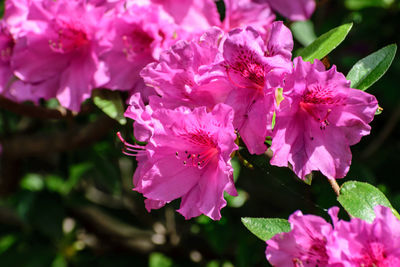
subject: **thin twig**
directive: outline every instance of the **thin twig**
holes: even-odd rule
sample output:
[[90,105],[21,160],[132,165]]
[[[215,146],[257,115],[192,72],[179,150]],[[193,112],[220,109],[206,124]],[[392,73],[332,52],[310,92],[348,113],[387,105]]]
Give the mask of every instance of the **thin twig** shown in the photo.
[[340,193],[340,187],[336,180],[334,179],[328,179],[328,181],[330,184],[336,195],[339,197]]
[[94,232],[98,236],[102,237],[109,242],[120,245],[125,248],[135,252],[145,253],[146,254],[154,250],[155,245],[151,240],[151,238],[154,233],[148,230],[143,230],[121,221],[98,208],[94,206],[88,205],[89,206],[71,207],[69,209],[72,214],[87,227],[89,231]]

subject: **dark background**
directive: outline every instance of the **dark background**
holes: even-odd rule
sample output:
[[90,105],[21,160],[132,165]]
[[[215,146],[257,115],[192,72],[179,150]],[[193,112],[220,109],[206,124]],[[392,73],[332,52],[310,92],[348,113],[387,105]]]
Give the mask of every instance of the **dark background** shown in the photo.
[[[42,102],[43,109],[33,107],[28,103],[16,105],[0,99],[0,142],[7,153],[0,156],[0,266],[51,266],[55,267],[74,266],[148,266],[152,267],[187,266],[229,267],[234,266],[268,266],[265,256],[265,243],[253,236],[241,223],[240,217],[279,217],[286,218],[297,209],[326,217],[326,209],[338,204],[327,180],[319,174],[314,175],[312,187],[300,182],[288,169],[279,168],[260,163],[243,150],[234,159],[236,184],[241,196],[228,199],[228,206],[223,209],[221,221],[213,221],[204,216],[187,221],[174,210],[180,205],[178,200],[161,209],[147,213],[144,208],[143,197],[132,190],[132,178],[135,167],[135,159],[122,155],[120,143],[115,134],[120,130],[126,137],[132,133],[131,120],[126,126],[122,126],[106,116],[90,101],[85,102],[82,114],[62,116],[54,109],[57,105],[56,101]],[[385,193],[395,208],[400,209],[400,179],[397,169],[400,165],[400,92],[399,83],[400,63],[398,55],[388,73],[367,91],[377,97],[384,112],[373,120],[371,136],[364,137],[360,143],[352,147],[353,163],[347,177],[339,181],[355,180],[368,182],[376,186]],[[346,74],[358,60],[391,43],[399,43],[400,34],[400,5],[397,0],[387,7],[371,7],[358,10],[349,10],[344,4],[352,1],[321,0],[312,18],[317,36],[339,25],[353,21],[355,25],[346,40],[328,56],[328,61]],[[243,160],[253,163],[252,167]],[[296,42],[296,48],[302,47]]]

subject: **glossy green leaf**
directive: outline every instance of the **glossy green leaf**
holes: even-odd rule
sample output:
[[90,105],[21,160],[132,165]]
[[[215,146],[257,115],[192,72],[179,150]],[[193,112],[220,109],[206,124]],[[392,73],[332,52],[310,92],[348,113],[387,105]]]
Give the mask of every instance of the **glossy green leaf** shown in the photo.
[[355,64],[349,72],[346,78],[351,81],[351,87],[356,88],[361,90],[365,90],[381,78],[388,69],[392,63],[396,53],[397,48],[397,44],[391,44],[381,49],[362,59]]
[[351,29],[353,25],[352,23],[348,23],[333,29],[317,38],[316,40],[296,54],[300,56],[304,59],[302,60],[312,62],[316,59],[322,59],[338,46],[345,38]]
[[298,42],[304,46],[307,46],[313,42],[317,37],[314,31],[314,27],[313,23],[309,20],[305,20],[307,21],[299,21],[293,22],[290,27],[290,28],[294,37]]
[[118,121],[122,125],[126,124],[126,118],[124,117],[124,113],[125,109],[119,92],[114,91],[102,90],[93,90],[93,91],[92,95],[94,104],[98,107],[106,114],[110,117]]
[[346,0],[345,3],[346,8],[353,10],[359,10],[364,8],[373,7],[381,7],[386,8],[393,4],[394,2],[394,0]]
[[341,186],[340,194],[338,200],[340,203],[349,214],[355,217],[360,218],[369,222],[372,222],[375,217],[374,207],[378,205],[382,205],[391,208],[394,215],[400,219],[400,216],[397,211],[394,210],[391,204],[384,194],[377,188],[367,183],[360,182],[354,181],[350,181],[345,183]]
[[283,219],[275,218],[253,218],[245,217],[241,219],[243,224],[247,227],[247,229],[259,238],[264,241],[266,241],[270,239],[274,236],[279,233],[288,232],[291,230],[290,224],[287,220]]

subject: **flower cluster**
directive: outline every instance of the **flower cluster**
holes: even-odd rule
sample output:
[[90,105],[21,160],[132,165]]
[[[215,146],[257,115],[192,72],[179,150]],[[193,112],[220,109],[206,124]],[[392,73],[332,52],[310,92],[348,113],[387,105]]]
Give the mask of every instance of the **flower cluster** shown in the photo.
[[90,96],[93,89],[100,88],[127,91],[131,94],[141,91],[143,96],[155,93],[150,88],[146,87],[139,75],[140,70],[149,63],[158,60],[161,52],[180,40],[190,40],[213,26],[217,26],[226,31],[242,25],[252,25],[261,31],[275,19],[268,3],[257,3],[250,0],[226,1],[226,19],[221,22],[217,7],[213,0],[194,1],[190,0],[181,1],[169,0],[78,0],[74,1],[60,0],[7,0],[5,4],[5,13],[0,25],[0,50],[1,54],[0,71],[0,94],[16,101],[30,100],[36,102],[41,99],[57,98],[62,106],[74,111],[79,111],[81,103]]
[[[156,118],[159,110],[173,114],[184,107],[185,112],[194,112],[198,109],[215,113],[215,108],[222,104],[232,109],[234,115],[230,121],[220,121],[219,125],[231,124],[230,142],[234,143],[234,129],[251,154],[263,154],[267,151],[266,138],[272,138],[271,149],[274,153],[270,163],[277,166],[292,166],[294,172],[302,179],[312,171],[319,170],[330,179],[343,178],[349,170],[351,158],[350,146],[360,141],[361,137],[369,133],[370,129],[369,123],[373,118],[378,105],[375,97],[362,91],[350,88],[350,82],[333,67],[327,71],[321,62],[317,60],[312,64],[299,58],[292,59],[291,52],[293,45],[291,33],[280,21],[269,24],[265,33],[259,33],[254,27],[238,28],[226,33],[219,28],[214,27],[190,41],[179,41],[169,49],[161,53],[159,61],[147,65],[140,73],[146,85],[153,88],[157,95],[150,97],[150,104],[146,107],[138,102],[139,94],[133,97],[126,116],[135,120],[135,136],[137,140],[152,143],[151,147],[144,147],[148,154],[159,154],[170,153],[169,162],[177,171],[182,164],[182,160],[186,163],[193,158],[191,153],[186,154],[188,161],[181,157],[182,153],[177,142],[167,139],[174,147],[165,149],[161,141],[155,141],[156,129],[180,125],[172,117],[170,122]],[[168,180],[168,176],[161,178],[159,171],[142,172],[142,168],[151,170],[150,166],[157,166],[150,156],[138,158],[139,168],[135,174],[135,190],[144,194],[147,199],[148,209],[161,206],[172,199],[163,197],[161,193],[151,194],[152,183],[158,184],[159,178]],[[232,146],[223,145],[216,140],[212,142],[218,148],[219,153],[231,154]],[[228,177],[228,173],[224,172],[230,160],[225,158],[224,164],[219,164],[219,172]],[[182,185],[184,191],[173,197],[182,197],[182,206],[186,203],[186,188]],[[213,189],[213,183],[208,183],[208,190],[218,193],[218,197],[222,199],[222,193]],[[174,134],[184,145],[187,135]],[[206,169],[201,168],[201,176],[218,177],[208,173]],[[201,197],[192,202],[195,207],[206,199]],[[178,187],[165,185],[164,190],[173,191]],[[214,207],[218,209],[222,207],[214,196]],[[225,180],[223,189],[230,180],[220,175],[221,182]],[[161,151],[154,153],[152,146],[160,147]],[[143,183],[149,186],[149,190],[144,190]],[[184,185],[189,178],[181,178]],[[182,131],[187,132],[187,127],[182,125]],[[208,213],[199,209],[204,215]],[[215,219],[220,216],[209,216]],[[198,132],[203,137],[203,131]]]
[[337,216],[339,209],[335,207],[328,210],[333,222],[333,226],[320,217],[312,215],[303,215],[299,210],[290,216],[289,221],[291,225],[291,231],[287,233],[282,233],[275,236],[267,242],[266,256],[270,263],[275,266],[327,266],[341,267],[364,266],[400,266],[400,222],[393,214],[390,208],[382,206],[375,206],[375,212],[376,216],[372,223],[367,222],[357,218],[353,218],[349,221],[339,220]]
[[92,89],[99,88],[127,91],[132,96],[126,116],[135,120],[135,136],[137,140],[148,143],[144,146],[132,145],[125,142],[126,153],[137,155],[138,165],[134,178],[135,190],[145,195],[148,210],[158,208],[175,199],[182,198],[180,212],[187,218],[204,214],[214,219],[220,219],[220,210],[225,204],[224,191],[232,195],[236,194],[232,179],[230,156],[237,147],[234,140],[239,136],[251,154],[263,154],[267,149],[266,138],[272,139],[272,166],[290,166],[301,179],[313,171],[320,171],[330,179],[342,178],[348,172],[351,160],[350,146],[359,142],[361,137],[368,134],[377,106],[376,97],[351,87],[349,81],[333,67],[328,71],[318,59],[312,64],[299,58],[292,59],[293,40],[290,30],[280,21],[275,21],[271,8],[294,20],[309,18],[315,7],[314,0],[290,1],[225,0],[225,18],[221,21],[214,0],[193,1],[157,0],[8,0],[6,4],[5,15],[0,25],[0,94],[18,101],[57,98],[61,105],[73,111],[79,111],[81,103],[91,96]]

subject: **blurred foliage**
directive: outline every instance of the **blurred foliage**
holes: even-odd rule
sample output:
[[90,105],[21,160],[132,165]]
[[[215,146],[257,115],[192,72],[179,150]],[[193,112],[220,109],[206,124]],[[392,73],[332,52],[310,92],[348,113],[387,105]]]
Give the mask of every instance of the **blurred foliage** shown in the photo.
[[[303,213],[313,213],[327,218],[326,209],[338,204],[328,182],[318,173],[314,174],[311,186],[301,183],[288,169],[273,167],[256,161],[243,150],[236,154],[234,162],[236,184],[239,192],[239,198],[228,198],[228,206],[223,209],[221,221],[213,221],[204,216],[188,221],[174,211],[179,205],[179,201],[174,201],[164,208],[147,213],[144,207],[143,197],[132,190],[132,178],[136,165],[134,158],[124,156],[115,132],[120,131],[127,137],[132,137],[132,124],[130,120],[126,125],[111,124],[78,145],[72,142],[60,150],[55,142],[42,153],[26,154],[22,157],[1,157],[0,197],[0,262],[2,266],[50,266],[54,267],[75,266],[167,266],[201,266],[214,267],[269,266],[264,256],[265,244],[250,233],[241,223],[240,217],[277,217],[286,218],[297,209],[302,209]],[[345,40],[324,60],[338,66],[338,70],[346,74],[357,61],[392,43],[400,43],[400,4],[396,1],[320,0],[316,12],[311,19],[314,30],[308,23],[309,36],[296,42],[296,51],[314,38],[340,25],[353,22],[353,28]],[[347,177],[341,181],[356,180],[373,184],[384,193],[396,209],[400,209],[400,182],[395,172],[400,161],[400,92],[397,88],[400,63],[397,55],[392,66],[383,78],[367,90],[376,95],[384,112],[372,122],[372,133],[352,148],[353,163]],[[0,140],[4,145],[13,140],[51,137],[64,132],[71,133],[102,120],[103,112],[88,100],[90,112],[59,120],[29,118],[0,109]],[[57,102],[51,101],[42,104],[53,108],[57,106]],[[18,147],[23,152],[29,151],[30,147]],[[121,114],[111,108],[115,115]],[[341,211],[342,218],[347,215]]]

